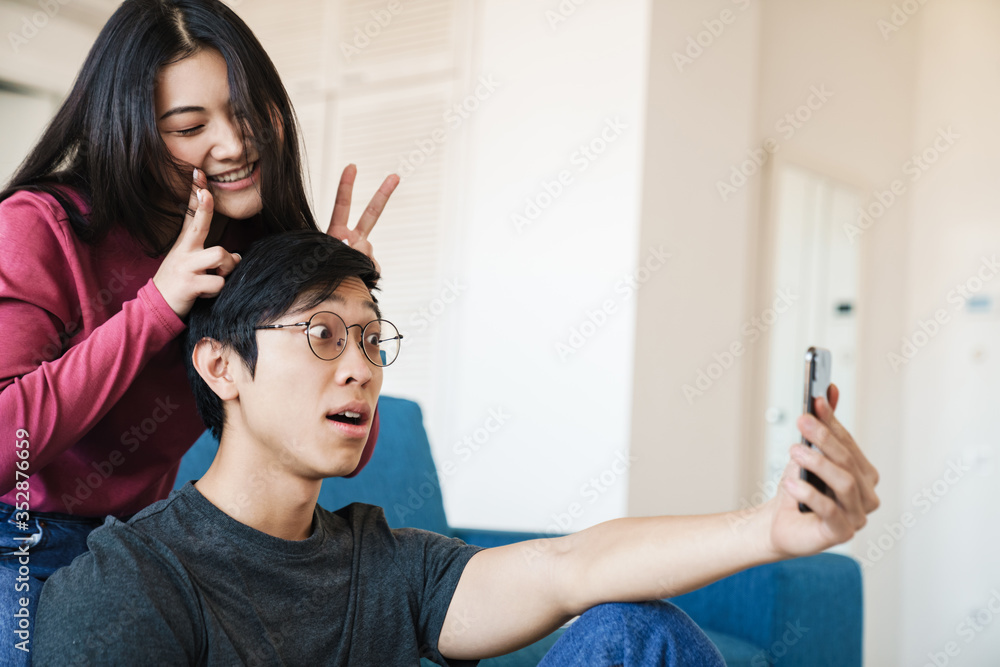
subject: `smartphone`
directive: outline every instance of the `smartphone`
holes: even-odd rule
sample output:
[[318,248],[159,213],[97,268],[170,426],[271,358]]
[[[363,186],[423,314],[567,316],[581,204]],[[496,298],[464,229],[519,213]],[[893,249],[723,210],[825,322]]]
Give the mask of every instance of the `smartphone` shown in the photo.
[[[821,397],[826,398],[831,379],[831,372],[832,356],[828,349],[811,347],[807,350],[805,357],[805,371],[803,413],[815,415],[814,404],[814,399]],[[815,474],[803,468],[800,472],[800,478],[807,481],[821,492],[829,496],[834,497],[833,491]],[[812,512],[808,506],[800,502],[798,505],[800,512]],[[802,444],[815,449],[814,445],[803,436]]]

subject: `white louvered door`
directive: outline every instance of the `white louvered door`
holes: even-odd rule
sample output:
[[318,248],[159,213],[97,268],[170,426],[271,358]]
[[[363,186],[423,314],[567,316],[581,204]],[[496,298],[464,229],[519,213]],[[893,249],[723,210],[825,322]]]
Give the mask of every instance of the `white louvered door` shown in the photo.
[[440,308],[440,298],[459,279],[452,267],[458,241],[455,221],[462,155],[462,123],[446,122],[448,109],[469,92],[472,5],[454,0],[300,0],[293,5],[246,0],[232,5],[258,37],[279,70],[299,118],[314,210],[321,227],[328,224],[341,171],[350,162],[358,165],[351,215],[352,225],[385,177],[398,172],[402,180],[370,238],[384,272],[379,299],[383,312],[405,335],[401,358],[385,375],[383,393],[419,399],[428,417],[437,414],[438,389],[433,380],[447,362],[448,349],[439,336],[448,324],[449,312]]

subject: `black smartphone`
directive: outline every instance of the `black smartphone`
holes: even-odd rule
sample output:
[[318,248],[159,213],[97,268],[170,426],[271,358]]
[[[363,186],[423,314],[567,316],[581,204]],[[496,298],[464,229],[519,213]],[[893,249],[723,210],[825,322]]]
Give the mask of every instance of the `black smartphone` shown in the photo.
[[[831,372],[832,356],[828,349],[811,347],[807,350],[805,357],[805,372],[803,413],[815,415],[814,404],[814,399],[820,397],[826,398],[831,379]],[[813,473],[803,468],[800,472],[800,478],[807,481],[822,493],[834,498],[834,492],[827,486],[825,482]],[[808,506],[800,502],[798,505],[800,512],[812,512]],[[814,445],[803,436],[802,444],[815,449]]]

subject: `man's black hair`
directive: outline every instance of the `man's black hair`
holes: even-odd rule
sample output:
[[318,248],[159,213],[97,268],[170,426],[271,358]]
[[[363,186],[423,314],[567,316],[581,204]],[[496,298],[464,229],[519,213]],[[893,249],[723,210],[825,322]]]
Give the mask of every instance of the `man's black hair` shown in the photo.
[[[191,310],[183,348],[187,373],[201,418],[217,439],[221,438],[225,417],[222,400],[205,382],[194,367],[191,354],[197,342],[206,337],[214,339],[240,356],[252,379],[255,372],[257,357],[256,326],[275,323],[303,296],[298,306],[304,309],[314,308],[330,297],[344,279],[352,276],[359,277],[370,291],[376,290],[379,275],[371,258],[333,237],[315,230],[300,230],[271,235],[255,242],[226,280],[225,285],[216,297],[197,300]],[[377,316],[381,317],[374,294]]]

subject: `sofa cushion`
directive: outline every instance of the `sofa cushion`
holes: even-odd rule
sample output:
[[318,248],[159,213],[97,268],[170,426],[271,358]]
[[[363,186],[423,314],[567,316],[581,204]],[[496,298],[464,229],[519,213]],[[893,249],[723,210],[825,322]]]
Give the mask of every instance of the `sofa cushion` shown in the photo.
[[764,667],[772,665],[765,650],[739,638],[727,634],[709,630],[705,630],[706,635],[711,639],[725,659],[727,667]]

